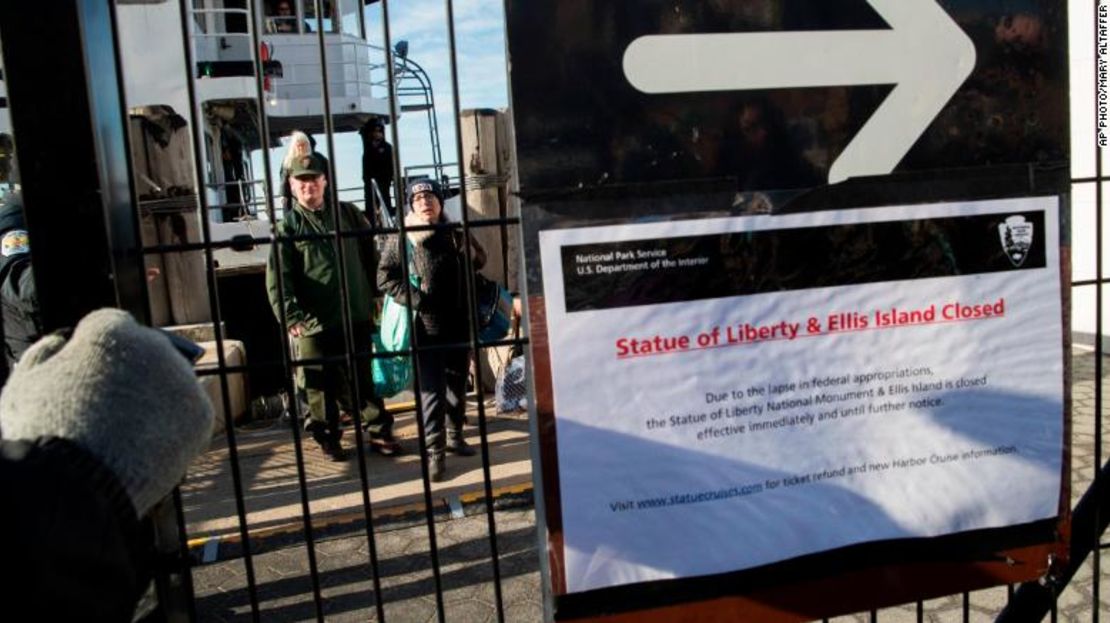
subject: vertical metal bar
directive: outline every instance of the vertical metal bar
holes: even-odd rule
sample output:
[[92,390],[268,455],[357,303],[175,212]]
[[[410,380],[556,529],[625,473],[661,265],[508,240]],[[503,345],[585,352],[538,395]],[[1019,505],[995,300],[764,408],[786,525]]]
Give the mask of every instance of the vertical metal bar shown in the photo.
[[[141,244],[141,224],[131,158],[129,127],[124,86],[117,16],[113,8],[100,3],[84,6],[86,24],[107,19],[111,34],[112,65],[116,76],[116,104],[110,101],[110,95],[106,94],[105,108],[115,107],[123,117],[122,129],[123,159],[121,163],[117,154],[101,164],[113,180],[116,194],[122,191],[121,184],[126,181],[127,203],[108,208],[109,238],[119,305],[145,324],[151,324],[148,288],[145,279],[145,267]],[[155,578],[161,610],[167,621],[196,621],[195,595],[189,561],[184,508],[179,488],[175,487],[170,497],[155,507],[150,516],[159,528],[155,530],[155,551],[168,553],[174,562],[172,574],[158,573]],[[89,62],[89,67],[104,71],[107,59],[102,56],[98,63]],[[110,203],[113,192],[106,194]]]
[[[416,329],[410,327],[411,337],[410,356],[414,366],[413,386],[418,434],[418,445],[421,457],[421,470],[426,523],[428,531],[433,577],[436,593],[437,619],[443,623],[445,616],[441,574],[435,527],[428,460],[428,450],[426,442],[420,379],[420,361],[416,354],[421,347]],[[397,101],[396,84],[389,14],[389,0],[382,0],[382,18],[388,80],[390,96],[391,136],[394,141],[394,160],[395,172],[394,183],[397,190],[398,220],[397,244],[400,257],[402,280],[405,284],[410,284],[407,237],[407,227],[403,218],[407,203],[400,176],[395,174],[399,171],[399,159],[400,149],[397,124],[399,109]],[[405,287],[405,307],[413,309],[410,289]]]
[[[996,623],[1006,623],[1041,619],[1054,607],[1059,594],[1084,564],[1092,549],[1099,546],[1098,542],[1081,536],[1102,533],[1110,522],[1107,511],[1110,506],[1110,497],[1103,492],[1096,497],[1094,487],[1090,487],[1073,509],[1072,518],[1073,537],[1070,543],[1066,565],[1056,570],[1055,574],[1044,579],[1025,582],[1015,591],[1013,598],[996,619]],[[1100,467],[1102,480],[1110,478],[1110,464]]]
[[[366,26],[365,16],[366,4],[361,0],[358,3],[359,8],[358,13],[358,18],[360,30],[360,36],[365,43],[369,44],[368,34]],[[362,85],[362,81],[359,79],[359,91],[361,94]],[[356,77],[357,75],[357,62],[356,65]]]
[[471,236],[469,221],[469,211],[466,198],[466,170],[459,121],[461,115],[453,0],[445,0],[447,16],[449,65],[451,80],[453,117],[456,127],[455,137],[460,195],[460,212],[464,237],[464,260],[468,301],[471,348],[476,358],[475,373],[475,382],[478,398],[477,404],[487,525],[491,554],[497,621],[504,623],[504,614],[496,523],[494,509],[487,423],[485,411],[484,386],[481,361],[482,351],[479,341],[479,329],[476,311],[475,272],[470,252]]
[[[317,620],[323,621],[323,610],[320,591],[320,575],[316,571],[316,552],[312,526],[312,513],[310,509],[304,465],[304,451],[301,447],[300,406],[296,400],[292,400],[294,417],[290,419],[290,427],[293,434],[293,453],[296,466],[297,489],[301,499],[301,512],[304,528],[305,551],[309,561],[309,572],[311,577],[313,601]],[[259,94],[259,116],[261,125],[262,159],[268,178],[270,173],[270,138],[268,124],[265,119],[265,110],[262,94],[262,68],[258,54],[254,53],[255,87]],[[195,90],[192,78],[192,50],[188,36],[189,27],[184,14],[186,0],[181,0],[182,29],[185,33],[185,61],[189,74],[189,100],[192,113],[196,115]],[[281,264],[283,237],[278,236],[278,220],[274,215],[273,198],[270,189],[266,188],[266,211],[270,220],[270,232],[273,251]],[[289,341],[283,337],[281,343],[283,368],[285,369],[285,390],[290,396],[295,396],[292,379],[292,354],[289,349]],[[196,187],[202,195],[201,201],[204,205],[199,153],[203,146],[194,140],[193,145],[196,176]],[[254,582],[249,579],[249,589],[252,595],[252,611],[258,620]],[[284,307],[279,306],[279,322],[283,332],[287,324]],[[284,298],[284,283],[279,273],[278,286],[278,298]],[[252,35],[253,45],[258,49],[258,33],[255,28]],[[194,137],[199,137],[194,126]]]
[[[393,148],[393,166],[394,170],[393,181],[395,201],[393,203],[399,227],[403,228],[403,223],[406,203],[405,190],[405,180],[400,165],[400,156],[399,131],[397,126],[400,110],[398,102],[395,68],[389,19],[389,0],[382,0],[383,45],[385,54],[385,63],[387,75],[387,85],[390,116],[390,132]],[[407,265],[405,256],[402,256],[403,263]]]
[[[348,269],[344,252],[344,241],[340,231],[341,219],[338,195],[338,181],[335,173],[336,153],[334,147],[334,125],[331,113],[329,80],[323,23],[323,8],[321,0],[315,0],[314,4],[318,20],[317,37],[320,60],[325,132],[329,156],[329,195],[334,225],[333,240],[337,253],[339,271],[341,315],[343,324],[345,364],[353,381],[351,385],[355,412],[353,416],[363,506],[375,601],[379,621],[384,621],[384,615],[376,546],[373,528],[373,516],[369,490],[370,486],[367,472],[362,417],[362,375],[358,374],[353,331],[353,320],[350,314],[350,295],[347,278]],[[374,236],[375,231],[371,220],[369,232],[349,232],[358,235]],[[338,6],[333,5],[333,20],[337,18]],[[356,236],[355,245],[362,244]],[[369,344],[362,346],[369,348]]]
[[188,544],[186,526],[183,509],[183,503],[179,487],[175,487],[172,493],[172,501],[176,516],[176,522],[178,530],[178,550],[183,569],[182,573],[183,593],[187,597],[185,607],[188,621],[193,622],[197,621],[197,616],[192,577],[188,563]]
[[196,620],[189,561],[184,553],[188,551],[179,491],[176,487],[171,494],[160,501],[150,510],[146,518],[153,530],[153,581],[158,608],[165,623],[180,623]]
[[43,323],[48,330],[72,325],[85,314],[99,307],[123,305],[141,320],[146,318],[143,294],[144,282],[133,210],[134,200],[130,175],[125,116],[115,43],[116,36],[109,3],[95,0],[74,0],[36,5],[33,10],[17,3],[0,3],[0,34],[5,60],[5,80],[11,101],[9,110],[20,161],[25,217],[35,243],[31,250]]
[[[1102,334],[1102,295],[1103,277],[1102,228],[1103,182],[1105,178],[1102,168],[1102,152],[1096,141],[1093,147],[1095,151],[1096,183],[1095,194],[1096,200],[1095,229],[1096,274],[1095,295],[1094,416],[1095,430],[1094,447],[1095,457],[1093,490],[1096,500],[1100,495],[1102,484],[1101,474],[1102,460]],[[1097,547],[1101,533],[1096,526],[1101,525],[1099,509],[1095,509],[1095,521],[1096,531],[1089,535],[1092,540],[1093,553],[1092,608],[1092,622],[1097,623],[1099,619],[1101,548]],[[1098,58],[1099,26],[1100,22],[1099,7],[1101,0],[1094,0],[1094,59],[1094,80],[1097,93],[1100,78]],[[1098,128],[1098,107],[1096,98],[1094,109],[1095,123],[1092,127]],[[1054,601],[1053,619],[1055,619],[1056,610]]]
[[869,619],[870,623],[878,623],[878,614],[877,610],[873,609],[871,609],[869,615]]
[[260,621],[259,608],[244,498],[237,446],[230,404],[230,389],[228,384],[217,282],[215,274],[204,175],[205,168],[202,160],[204,151],[201,110],[197,103],[193,73],[194,60],[189,16],[185,0],[180,0],[179,6],[186,72],[185,76],[192,123],[190,130],[193,138],[193,159],[197,200],[205,254],[206,284],[209,292],[210,310],[213,318],[218,370],[225,420],[225,426],[238,522],[248,586],[248,592],[253,620]]
[[916,603],[916,619],[917,623],[924,623],[924,605],[923,601],[919,600]]
[[[127,210],[113,210],[115,225],[112,229],[111,242],[115,268],[115,278],[120,308],[127,310],[144,324],[151,324],[149,295],[141,236],[141,216],[138,207],[138,193],[135,185],[132,156],[130,147],[131,141],[123,79],[117,79],[118,99],[123,115],[124,166],[126,170],[128,195]],[[108,10],[108,17],[111,25],[114,63],[117,76],[123,76],[117,16],[115,10]],[[129,217],[129,224],[124,221],[124,211]],[[117,176],[122,172],[116,171]]]
[[970,617],[970,596],[969,592],[965,591],[962,596],[962,619],[963,623],[969,623]]

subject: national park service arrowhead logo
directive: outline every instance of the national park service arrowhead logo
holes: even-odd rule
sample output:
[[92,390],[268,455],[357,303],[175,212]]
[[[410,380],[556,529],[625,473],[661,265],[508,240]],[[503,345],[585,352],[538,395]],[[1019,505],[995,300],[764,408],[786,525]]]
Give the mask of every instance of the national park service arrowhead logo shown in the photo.
[[1024,262],[1032,246],[1034,234],[1034,224],[1026,221],[1024,216],[1016,215],[1008,217],[1003,223],[998,224],[999,235],[1003,249],[1014,267],[1020,267]]

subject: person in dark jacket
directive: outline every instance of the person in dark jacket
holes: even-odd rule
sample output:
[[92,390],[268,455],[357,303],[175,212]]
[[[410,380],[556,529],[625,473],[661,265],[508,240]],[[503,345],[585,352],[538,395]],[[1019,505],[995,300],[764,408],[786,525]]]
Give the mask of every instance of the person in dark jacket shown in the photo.
[[390,197],[394,176],[393,152],[392,147],[384,138],[384,125],[379,118],[375,118],[364,125],[360,132],[363,138],[362,177],[364,183],[365,209],[368,214],[375,214],[376,205],[371,187],[371,180],[377,184],[385,210],[391,214],[393,210]]
[[[273,246],[267,267],[266,282],[270,302],[275,316],[294,340],[300,359],[319,359],[343,356],[346,351],[339,257],[332,232],[350,232],[369,229],[370,225],[354,205],[342,201],[334,211],[327,196],[326,163],[321,155],[314,153],[293,160],[289,172],[291,191],[296,201],[277,226],[278,240]],[[383,400],[375,395],[369,358],[358,357],[353,375],[345,365],[332,362],[314,363],[302,366],[310,414],[306,426],[325,454],[335,461],[345,460],[347,455],[341,443],[339,407],[350,413],[359,412],[370,435],[371,448],[387,456],[397,455],[402,449],[392,436],[392,416],[385,410]],[[345,268],[348,309],[356,352],[372,346],[375,251],[370,236],[343,238],[340,243]],[[361,405],[355,409],[353,386],[357,379]],[[279,277],[283,285],[279,293]]]
[[8,196],[0,208],[0,311],[2,315],[5,358],[8,370],[12,369],[25,350],[41,336],[43,331],[36,288],[32,270],[29,237],[25,226],[21,196],[17,193]]
[[213,410],[188,361],[161,332],[139,325],[129,314],[114,308],[95,311],[80,321],[68,340],[59,333],[45,336],[26,351],[0,396],[0,499],[6,500],[0,516],[0,533],[7,537],[2,561],[9,571],[0,585],[0,618],[6,621],[131,621],[138,601],[150,583],[154,561],[153,534],[142,518],[179,483],[192,459],[204,449],[212,436]]
[[[408,289],[404,284],[399,235],[387,240],[378,269],[378,287],[401,304],[406,304],[406,290],[410,290],[412,307],[415,311],[415,343],[423,425],[431,478],[436,482],[446,478],[445,451],[469,457],[475,452],[464,438],[466,377],[468,370],[469,307],[467,302],[464,248],[461,232],[450,227],[443,210],[443,195],[437,182],[418,178],[408,184],[406,195],[411,212],[405,218],[406,228],[418,228],[407,232],[409,266],[419,287]],[[472,240],[472,262],[475,270],[485,264],[485,252]],[[446,420],[450,421],[450,428],[445,431]]]
[[[282,160],[280,171],[280,195],[282,200],[280,204],[283,215],[292,209],[295,204],[289,179],[294,161],[314,153],[316,142],[312,136],[299,130],[294,130],[290,134],[286,153]],[[294,398],[300,405],[308,405],[304,379],[304,371],[303,367],[296,367],[294,374]],[[298,359],[302,358],[297,350],[297,342],[291,338],[290,342],[293,358]],[[323,164],[323,170],[328,171],[328,160],[320,154]],[[289,409],[290,415],[296,411]],[[300,411],[304,413],[308,409]]]

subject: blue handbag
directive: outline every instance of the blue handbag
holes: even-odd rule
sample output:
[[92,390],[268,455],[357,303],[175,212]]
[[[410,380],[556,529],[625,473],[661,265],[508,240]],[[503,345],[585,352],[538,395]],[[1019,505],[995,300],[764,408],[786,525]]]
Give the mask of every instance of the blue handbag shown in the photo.
[[513,305],[512,297],[508,290],[499,283],[476,273],[475,278],[475,284],[480,342],[493,342],[503,339],[508,333],[510,327]]

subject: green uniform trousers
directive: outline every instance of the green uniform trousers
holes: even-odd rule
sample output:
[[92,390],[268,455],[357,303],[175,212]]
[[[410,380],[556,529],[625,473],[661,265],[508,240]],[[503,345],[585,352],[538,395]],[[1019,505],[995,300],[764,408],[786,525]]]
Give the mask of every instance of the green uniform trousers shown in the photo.
[[[328,439],[338,440],[340,436],[339,421],[340,409],[349,413],[359,412],[365,429],[373,436],[392,438],[393,416],[385,410],[383,401],[375,394],[369,357],[355,359],[355,375],[351,375],[345,361],[308,364],[302,366],[309,409],[309,421],[305,424],[317,440]],[[299,359],[312,359],[344,356],[345,342],[342,330],[329,330],[296,339]],[[353,329],[355,351],[369,350],[372,340],[372,326],[368,323],[355,323]],[[361,407],[355,410],[354,383],[357,378]]]

